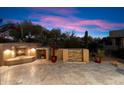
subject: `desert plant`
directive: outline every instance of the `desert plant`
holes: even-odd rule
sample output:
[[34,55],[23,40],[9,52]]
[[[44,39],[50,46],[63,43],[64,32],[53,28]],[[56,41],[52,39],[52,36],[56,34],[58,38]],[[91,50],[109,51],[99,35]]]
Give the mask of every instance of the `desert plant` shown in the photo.
[[96,55],[96,61],[97,63],[101,63],[102,60],[104,56],[104,50],[98,49],[98,51]]

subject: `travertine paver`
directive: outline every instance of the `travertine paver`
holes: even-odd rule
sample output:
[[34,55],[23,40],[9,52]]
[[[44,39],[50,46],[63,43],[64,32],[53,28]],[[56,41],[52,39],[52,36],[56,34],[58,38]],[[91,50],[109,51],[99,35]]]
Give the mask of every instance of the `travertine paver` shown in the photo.
[[[75,63],[64,63],[60,62],[55,64],[51,64],[48,62],[42,62],[37,60],[37,61],[30,63],[19,65],[7,67],[0,67],[0,72],[1,84],[36,84],[34,85],[41,84],[124,84],[124,74],[119,72],[117,67],[115,67],[109,63],[98,64],[91,62],[89,64]],[[123,70],[122,71],[123,73]]]

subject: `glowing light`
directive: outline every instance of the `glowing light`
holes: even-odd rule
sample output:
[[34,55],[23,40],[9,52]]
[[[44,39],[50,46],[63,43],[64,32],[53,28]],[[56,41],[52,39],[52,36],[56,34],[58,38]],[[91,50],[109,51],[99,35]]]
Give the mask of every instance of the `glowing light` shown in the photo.
[[8,59],[12,57],[12,55],[11,50],[7,49],[3,52],[3,55],[4,59]]
[[33,52],[37,50],[35,48],[31,48],[31,52],[32,50]]
[[11,52],[11,57],[15,57],[15,51],[13,49]]
[[31,48],[30,51],[30,55],[32,56],[36,56],[36,49],[35,48]]

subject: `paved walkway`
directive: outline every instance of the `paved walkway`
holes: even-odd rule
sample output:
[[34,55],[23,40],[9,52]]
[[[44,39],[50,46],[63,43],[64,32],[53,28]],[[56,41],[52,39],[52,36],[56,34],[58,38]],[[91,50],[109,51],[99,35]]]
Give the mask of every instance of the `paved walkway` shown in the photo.
[[112,65],[107,62],[102,64],[97,64],[92,62],[88,64],[76,63],[63,63],[53,64],[45,63],[47,64],[42,64],[41,61],[34,61],[36,62],[24,64],[15,66],[5,67],[1,67],[0,70],[0,74],[1,84],[24,84],[28,85],[33,84],[33,85],[44,84],[81,84],[118,84],[124,84],[124,71]]

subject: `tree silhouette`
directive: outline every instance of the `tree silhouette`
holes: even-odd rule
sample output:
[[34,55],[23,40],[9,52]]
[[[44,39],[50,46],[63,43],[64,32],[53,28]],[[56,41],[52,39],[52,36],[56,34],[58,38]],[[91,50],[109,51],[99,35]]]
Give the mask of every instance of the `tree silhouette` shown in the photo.
[[44,27],[40,25],[34,24],[30,21],[22,21],[24,22],[16,23],[8,23],[1,26],[0,27],[0,34],[5,32],[8,31],[10,36],[15,40],[12,41],[15,41],[20,42],[18,41],[23,40],[23,42],[35,42],[40,43],[44,46],[50,46],[51,44],[55,44],[58,46],[56,47],[69,48],[90,48],[90,46],[93,42],[98,40],[98,39],[96,40],[94,39],[90,36],[88,36],[88,31],[86,31],[84,37],[81,38],[81,37],[76,36],[74,31],[70,32],[66,31],[67,32],[62,32],[61,29],[57,28],[53,28],[52,30],[49,30]]

